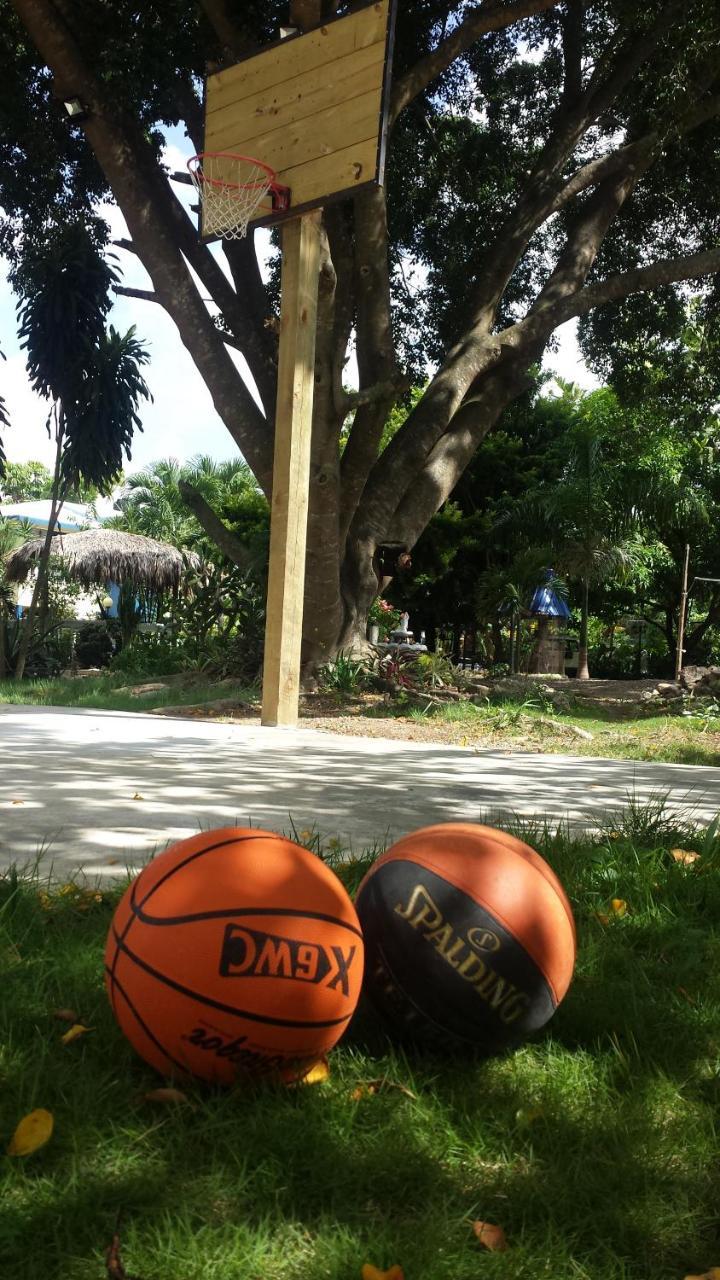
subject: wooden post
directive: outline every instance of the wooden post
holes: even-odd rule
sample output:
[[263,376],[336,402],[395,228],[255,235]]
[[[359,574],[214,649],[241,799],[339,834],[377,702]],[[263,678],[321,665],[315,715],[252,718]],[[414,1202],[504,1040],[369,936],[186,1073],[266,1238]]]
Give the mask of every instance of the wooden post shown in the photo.
[[679,681],[681,675],[683,664],[685,621],[687,607],[690,545],[686,543],[685,553],[678,627],[677,645],[675,667],[675,682]]
[[282,234],[282,291],[277,408],[276,413],[269,572],[263,680],[262,725],[295,726],[298,719],[299,687],[315,366],[321,213],[316,211],[285,223]]

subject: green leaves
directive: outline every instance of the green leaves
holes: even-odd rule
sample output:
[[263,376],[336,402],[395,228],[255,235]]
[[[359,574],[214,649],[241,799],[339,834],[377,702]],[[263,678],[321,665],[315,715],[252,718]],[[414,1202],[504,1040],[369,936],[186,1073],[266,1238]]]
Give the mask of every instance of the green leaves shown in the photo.
[[107,333],[103,332],[89,350],[76,395],[72,413],[68,418],[68,428],[62,459],[63,476],[67,482],[74,483],[82,479],[103,489],[122,471],[124,453],[129,457],[134,430],[143,428],[138,410],[141,402],[152,398],[140,370],[149,360],[149,354],[135,336],[134,327],[122,336],[111,325]]

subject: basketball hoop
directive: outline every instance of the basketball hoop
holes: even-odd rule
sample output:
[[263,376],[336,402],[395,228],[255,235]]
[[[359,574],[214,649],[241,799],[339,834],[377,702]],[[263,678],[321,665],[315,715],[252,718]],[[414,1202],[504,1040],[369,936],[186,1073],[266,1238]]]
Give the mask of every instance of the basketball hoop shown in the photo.
[[188,162],[189,173],[200,198],[203,210],[203,235],[234,239],[245,238],[249,224],[267,196],[271,199],[273,213],[285,211],[290,207],[290,189],[277,182],[277,174],[270,166],[254,158],[230,153],[206,152],[192,157]]

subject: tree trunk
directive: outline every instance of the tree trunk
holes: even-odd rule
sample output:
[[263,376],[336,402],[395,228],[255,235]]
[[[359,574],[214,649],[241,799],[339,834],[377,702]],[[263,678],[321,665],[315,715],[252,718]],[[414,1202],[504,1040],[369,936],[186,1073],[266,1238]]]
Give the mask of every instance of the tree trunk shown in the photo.
[[56,457],[51,502],[51,511],[42,551],[38,560],[37,575],[33,590],[28,616],[24,623],[14,674],[15,680],[20,681],[23,677],[32,642],[38,602],[42,600],[47,583],[48,568],[51,551],[53,533],[64,501],[60,495],[62,451],[64,435],[64,420],[62,408],[59,408],[56,420]]
[[583,578],[582,591],[581,624],[580,629],[577,679],[586,680],[590,678],[588,663],[588,630],[589,608],[589,578]]
[[491,627],[491,631],[493,647],[493,660],[494,664],[502,664],[505,660],[504,646],[501,626],[498,618],[492,620]]

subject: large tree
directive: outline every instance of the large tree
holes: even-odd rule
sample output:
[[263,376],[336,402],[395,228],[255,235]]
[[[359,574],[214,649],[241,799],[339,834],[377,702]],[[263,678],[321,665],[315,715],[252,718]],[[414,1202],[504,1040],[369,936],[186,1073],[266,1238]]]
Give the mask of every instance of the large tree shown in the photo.
[[[611,303],[622,321],[624,300],[644,297],[648,329],[658,327],[682,281],[711,278],[720,269],[718,8],[715,0],[564,0],[400,0],[387,187],[325,210],[305,606],[305,661],[311,663],[356,639],[377,586],[376,549],[386,544],[412,546],[457,483],[485,435],[528,384],[529,372],[561,323]],[[162,161],[161,126],[184,123],[193,150],[202,148],[199,76],[274,37],[287,18],[304,28],[347,8],[340,0],[288,0],[258,0],[150,0],[140,9],[128,0],[0,0],[5,95],[0,193],[8,249],[47,205],[90,205],[109,187],[131,232],[127,248],[139,257],[153,282],[145,297],[167,310],[211,393],[215,406],[267,496],[271,491],[277,346],[277,277],[264,284],[253,239],[224,245],[227,273],[198,234]],[[409,379],[433,373],[403,426],[381,453],[384,424]],[[68,129],[52,106],[53,95],[79,95],[88,113],[79,131]],[[347,393],[342,374],[354,334],[360,381],[358,393]],[[228,350],[243,351],[264,407],[259,409]]]

